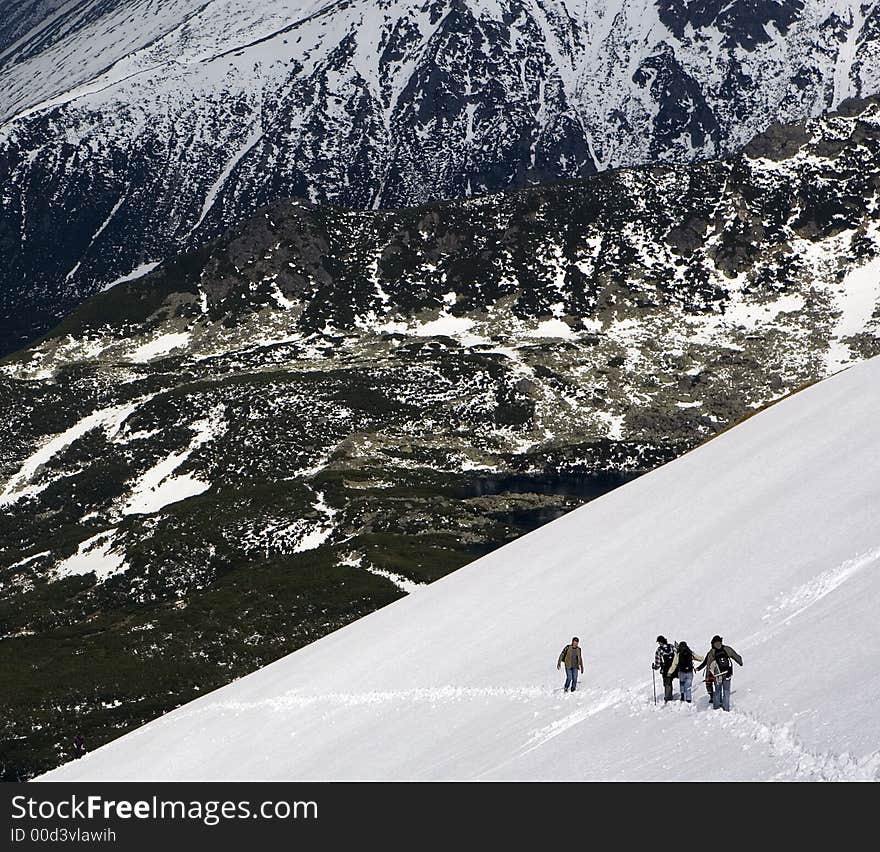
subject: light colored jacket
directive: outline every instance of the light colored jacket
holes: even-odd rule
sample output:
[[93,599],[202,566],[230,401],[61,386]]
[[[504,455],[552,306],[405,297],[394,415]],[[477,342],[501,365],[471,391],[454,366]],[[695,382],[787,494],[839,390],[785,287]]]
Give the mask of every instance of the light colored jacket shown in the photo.
[[563,663],[566,668],[579,668],[582,673],[584,670],[582,656],[582,650],[580,646],[567,645],[562,651],[558,659],[558,664]]

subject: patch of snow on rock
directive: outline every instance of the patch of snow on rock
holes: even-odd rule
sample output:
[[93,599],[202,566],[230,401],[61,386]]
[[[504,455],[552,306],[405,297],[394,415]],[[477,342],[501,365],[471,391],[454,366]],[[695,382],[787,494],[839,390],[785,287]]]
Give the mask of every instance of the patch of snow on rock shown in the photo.
[[149,514],[157,512],[169,505],[198,495],[209,489],[212,484],[190,474],[173,475],[196,449],[214,438],[223,428],[220,412],[215,410],[210,416],[191,425],[196,434],[194,439],[187,449],[171,454],[144,473],[132,490],[131,494],[122,510],[123,514]]
[[112,438],[119,430],[127,418],[143,400],[136,402],[100,410],[86,416],[63,432],[56,435],[36,450],[23,464],[19,471],[7,481],[6,485],[0,496],[0,506],[10,505],[23,497],[36,495],[46,488],[49,483],[25,485],[37,474],[38,470],[57,454],[93,429],[104,428],[108,438]]
[[540,338],[562,338],[567,339],[572,337],[572,330],[569,325],[560,319],[555,318],[542,321],[535,329],[530,330],[525,333],[525,337]]
[[189,332],[173,332],[164,334],[136,348],[129,356],[129,360],[136,363],[144,363],[179,348],[185,347],[189,343],[190,337]]
[[100,533],[80,543],[77,552],[59,563],[55,570],[55,580],[94,573],[98,582],[102,582],[114,575],[123,572],[127,567],[124,552],[114,549],[115,528]]

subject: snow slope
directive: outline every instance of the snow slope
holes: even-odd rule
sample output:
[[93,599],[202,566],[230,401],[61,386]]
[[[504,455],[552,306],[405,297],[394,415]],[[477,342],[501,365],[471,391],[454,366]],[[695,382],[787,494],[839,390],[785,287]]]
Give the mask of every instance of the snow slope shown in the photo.
[[[401,779],[475,778],[600,779],[880,779],[880,672],[862,652],[874,633],[880,594],[880,450],[875,429],[880,415],[880,359],[876,358],[801,391],[678,460],[534,532],[447,577],[243,679],[215,691],[44,777],[48,779]],[[696,706],[652,706],[650,664],[658,631],[705,651],[709,637],[719,631],[745,658],[734,679],[733,713],[709,712],[701,685]],[[587,655],[583,690],[564,696],[555,657],[572,634],[579,634]]]

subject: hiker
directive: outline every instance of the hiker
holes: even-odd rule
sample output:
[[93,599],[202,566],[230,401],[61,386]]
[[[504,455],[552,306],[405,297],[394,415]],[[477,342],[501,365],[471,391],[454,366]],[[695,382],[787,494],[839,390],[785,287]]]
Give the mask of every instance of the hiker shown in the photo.
[[712,699],[712,705],[715,710],[722,708],[726,711],[730,711],[730,694],[733,671],[732,660],[743,666],[742,657],[731,647],[723,644],[722,636],[716,635],[711,639],[711,646],[705,658],[696,671],[707,668],[708,676],[712,676],[714,689]]
[[570,644],[565,646],[559,656],[557,664],[557,671],[561,668],[564,662],[566,674],[566,678],[564,690],[574,692],[577,686],[578,672],[583,673],[584,669],[582,655],[578,637],[573,637]]
[[[714,677],[707,671],[703,682],[706,688],[710,706],[713,702],[714,690]],[[695,671],[699,671],[704,668],[705,664],[697,667]],[[712,644],[710,639],[710,649]]]
[[685,641],[681,640],[678,644],[669,670],[672,677],[678,676],[680,687],[680,701],[692,703],[692,686],[694,674],[694,660],[701,661],[705,659],[691,650]]
[[675,655],[675,647],[670,643],[666,639],[663,635],[658,635],[656,641],[658,644],[658,648],[655,654],[653,669],[660,671],[662,677],[664,689],[664,703],[673,699],[673,678],[671,666]]
[[83,756],[86,752],[85,740],[81,733],[77,733],[73,740],[73,750],[75,759]]
[[[710,705],[713,705],[714,687],[714,678],[707,672],[704,681],[703,681],[706,688]],[[695,670],[698,671],[703,668],[702,664]],[[711,647],[711,640],[710,642],[710,649]]]

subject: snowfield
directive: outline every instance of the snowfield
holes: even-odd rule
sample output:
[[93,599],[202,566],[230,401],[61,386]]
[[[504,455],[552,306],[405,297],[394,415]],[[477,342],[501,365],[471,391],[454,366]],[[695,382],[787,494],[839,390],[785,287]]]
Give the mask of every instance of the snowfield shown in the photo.
[[[880,359],[876,358],[803,390],[674,462],[510,544],[433,584],[247,677],[213,692],[43,777],[48,780],[121,779],[880,779],[880,672],[866,651],[873,644],[880,601]],[[703,685],[695,683],[695,705],[653,706],[650,670],[657,632],[686,641],[700,654],[717,631],[745,660],[734,676],[731,714],[709,710]],[[575,633],[585,648],[586,670],[579,693],[563,695],[555,658]]]

